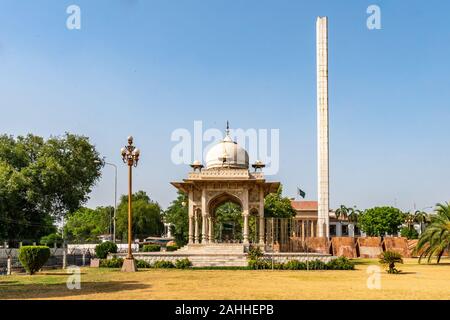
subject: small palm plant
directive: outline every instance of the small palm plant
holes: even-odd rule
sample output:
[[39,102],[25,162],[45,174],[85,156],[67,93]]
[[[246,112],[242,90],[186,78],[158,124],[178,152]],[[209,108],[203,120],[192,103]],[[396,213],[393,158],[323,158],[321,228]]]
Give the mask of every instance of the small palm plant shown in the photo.
[[439,262],[446,249],[450,248],[450,206],[449,202],[444,204],[437,204],[435,209],[436,215],[432,217],[431,222],[421,235],[415,249],[415,253],[420,253],[419,258],[419,264],[422,258],[427,257],[429,263],[433,257],[437,257],[437,264]]
[[387,272],[390,274],[397,274],[401,272],[401,271],[396,269],[395,266],[396,263],[403,263],[403,260],[401,254],[391,251],[386,251],[381,254],[379,262],[383,265],[388,266],[388,268]]

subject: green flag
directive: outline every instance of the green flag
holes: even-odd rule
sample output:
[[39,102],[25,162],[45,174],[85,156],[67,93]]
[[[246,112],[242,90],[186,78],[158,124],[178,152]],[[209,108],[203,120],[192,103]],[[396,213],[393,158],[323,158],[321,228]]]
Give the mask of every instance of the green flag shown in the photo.
[[298,195],[302,197],[303,198],[305,198],[306,194],[304,191],[297,187],[297,191]]

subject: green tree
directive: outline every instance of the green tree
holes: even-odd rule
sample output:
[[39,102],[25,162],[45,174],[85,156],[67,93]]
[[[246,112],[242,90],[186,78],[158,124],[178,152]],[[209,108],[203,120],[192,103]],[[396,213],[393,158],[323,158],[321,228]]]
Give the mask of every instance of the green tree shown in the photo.
[[391,207],[377,207],[370,209],[366,210],[358,216],[358,227],[363,231],[369,236],[376,236],[393,235],[398,233],[400,227],[404,221],[404,215],[399,209]]
[[420,233],[423,233],[425,225],[430,222],[430,220],[429,215],[425,212],[421,210],[416,210],[414,214],[414,217],[415,221],[419,223],[420,227]]
[[15,138],[11,136],[4,135],[0,136],[0,237],[6,239],[32,239],[38,241],[41,237],[56,231],[53,223],[67,213],[75,211],[87,200],[92,187],[100,176],[101,164],[94,161],[100,159],[98,153],[87,137],[66,133],[63,137],[51,137],[47,140],[31,134]]
[[420,263],[422,258],[428,258],[428,262],[431,262],[432,258],[436,256],[438,264],[444,252],[450,245],[450,206],[448,202],[444,204],[437,204],[435,209],[436,215],[431,218],[431,223],[421,235],[415,249],[415,253],[420,253],[419,260]]
[[97,242],[100,235],[108,233],[111,215],[113,211],[113,207],[99,207],[95,209],[82,208],[68,215],[66,221],[64,229],[66,239],[70,241],[79,243],[86,242]]
[[[230,201],[224,203],[217,207],[214,214],[215,216],[215,238],[218,239],[220,235],[224,238],[224,230],[219,229],[227,225],[229,226],[232,225],[232,233],[228,234],[229,238],[228,240],[242,240],[243,236],[242,232],[243,224],[242,210],[240,205]],[[252,230],[252,219],[250,219],[249,224],[249,228],[250,234]],[[249,236],[251,237],[251,233]]]
[[[160,236],[164,230],[164,226],[162,220],[162,210],[158,203],[152,201],[144,191],[138,191],[132,195],[132,233],[134,238],[141,239],[150,236]],[[126,240],[128,235],[128,195],[122,195],[117,211],[116,234],[121,235],[122,240]]]
[[188,242],[189,223],[188,218],[188,199],[186,195],[179,190],[177,197],[170,205],[164,213],[164,220],[168,223],[172,223],[172,233],[178,246],[182,246]]
[[351,210],[351,208],[347,208],[345,205],[341,205],[338,209],[335,210],[335,214],[337,219],[339,219],[341,216],[344,220],[345,219],[348,217]]
[[290,199],[282,196],[282,186],[280,185],[277,192],[268,194],[265,198],[264,203],[264,213],[265,217],[283,218],[287,218],[295,216],[295,211],[292,207]]

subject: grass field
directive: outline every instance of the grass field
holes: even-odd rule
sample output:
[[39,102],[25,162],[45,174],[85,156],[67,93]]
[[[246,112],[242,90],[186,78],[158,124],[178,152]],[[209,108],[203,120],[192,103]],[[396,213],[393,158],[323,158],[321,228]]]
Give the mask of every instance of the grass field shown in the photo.
[[450,259],[445,259],[439,264],[418,264],[416,259],[405,259],[405,264],[398,266],[403,272],[397,275],[390,275],[381,270],[381,289],[367,289],[367,269],[369,265],[379,265],[375,260],[357,260],[356,271],[287,271],[211,270],[181,270],[159,269],[143,270],[133,274],[125,274],[116,269],[99,269],[81,268],[81,290],[68,290],[66,284],[68,276],[63,270],[48,271],[33,276],[23,275],[0,276],[0,299],[360,299],[450,299]]

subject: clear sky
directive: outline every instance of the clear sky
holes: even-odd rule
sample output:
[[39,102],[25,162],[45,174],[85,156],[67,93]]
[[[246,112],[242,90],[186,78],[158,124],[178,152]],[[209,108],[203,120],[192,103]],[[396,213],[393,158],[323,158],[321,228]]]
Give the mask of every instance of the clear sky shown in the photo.
[[[142,151],[142,160],[135,172],[135,190],[142,189],[165,208],[177,193],[168,182],[182,179],[191,168],[172,163],[170,156],[174,143],[169,139],[176,128],[192,130],[195,119],[203,121],[204,128],[224,128],[227,119],[233,128],[280,129],[280,172],[269,179],[282,181],[286,196],[295,196],[297,185],[306,191],[307,198],[313,200],[317,195],[315,33],[316,16],[329,16],[330,58],[330,199],[332,208],[343,204],[365,208],[377,205],[396,205],[403,209],[422,208],[450,199],[450,2],[442,0],[412,1],[388,1],[186,0],[102,0],[52,0],[0,0],[0,132],[15,135],[31,133],[45,136],[62,134],[66,131],[89,136],[100,152],[119,167],[119,192],[126,193],[126,169],[121,162],[119,151],[130,133]],[[113,204],[113,169],[105,166],[102,178],[91,195],[90,206]],[[76,3],[81,9],[81,30],[66,29],[66,7]],[[376,3],[381,9],[382,30],[370,30],[366,27],[367,7]]]

